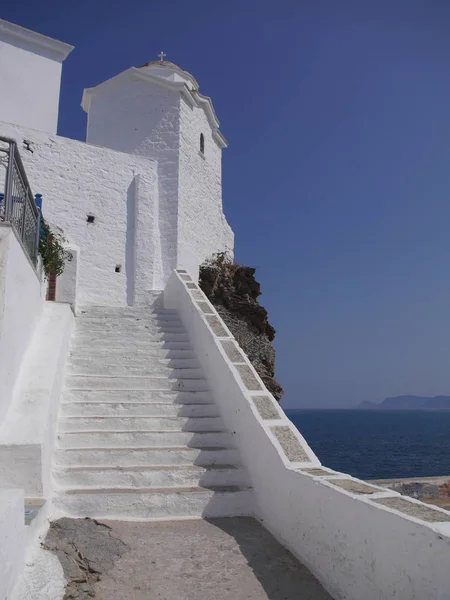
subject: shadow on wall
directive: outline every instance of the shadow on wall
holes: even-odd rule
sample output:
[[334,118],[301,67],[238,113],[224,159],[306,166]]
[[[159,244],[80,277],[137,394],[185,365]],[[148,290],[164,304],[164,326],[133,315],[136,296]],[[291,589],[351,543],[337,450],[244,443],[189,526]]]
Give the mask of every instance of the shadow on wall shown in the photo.
[[323,588],[308,569],[301,563],[287,550],[260,524],[252,518],[220,518],[206,520],[235,539],[243,556],[264,590],[267,600],[332,600],[332,598]]
[[125,248],[126,256],[125,266],[126,284],[126,292],[127,306],[134,306],[135,290],[135,246],[136,224],[136,195],[137,191],[136,178],[134,178],[127,190],[127,204],[126,233],[126,244]]

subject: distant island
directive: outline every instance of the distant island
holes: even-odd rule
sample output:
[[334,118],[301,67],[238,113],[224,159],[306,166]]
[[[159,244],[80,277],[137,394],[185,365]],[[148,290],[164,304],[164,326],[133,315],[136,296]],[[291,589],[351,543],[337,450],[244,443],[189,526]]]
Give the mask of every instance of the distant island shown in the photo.
[[401,395],[403,396],[389,397],[385,399],[380,403],[364,401],[355,408],[369,410],[450,410],[450,396],[445,396],[425,397],[410,395]]

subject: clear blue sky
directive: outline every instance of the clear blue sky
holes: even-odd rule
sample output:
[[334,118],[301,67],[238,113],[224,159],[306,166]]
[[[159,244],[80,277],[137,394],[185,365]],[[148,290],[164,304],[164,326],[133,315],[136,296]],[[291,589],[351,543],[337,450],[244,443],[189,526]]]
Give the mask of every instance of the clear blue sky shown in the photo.
[[211,96],[230,146],[224,153],[224,208],[236,235],[236,258],[255,267],[264,292],[262,299],[277,330],[277,374],[286,391],[284,407],[339,407],[400,394],[450,394],[450,2],[433,0],[339,0],[207,0],[141,1],[79,0],[75,2],[21,0],[3,4],[1,17],[75,45],[64,67],[59,134],[83,140],[86,118],[79,105],[83,88],[92,86],[132,65],[138,66],[165,50],[168,58],[194,74],[204,93]]

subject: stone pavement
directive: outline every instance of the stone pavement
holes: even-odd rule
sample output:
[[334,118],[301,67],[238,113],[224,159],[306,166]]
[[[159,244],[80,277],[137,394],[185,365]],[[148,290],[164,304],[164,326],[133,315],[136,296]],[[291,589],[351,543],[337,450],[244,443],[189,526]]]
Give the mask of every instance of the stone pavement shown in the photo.
[[[104,525],[88,519],[79,520],[63,519],[53,524],[46,546],[56,552],[62,561],[67,576],[73,580],[66,597],[83,600],[94,597],[99,600],[333,600],[308,570],[283,547],[255,519],[239,517],[204,520],[149,522],[104,521]],[[75,551],[75,561],[79,563],[80,573],[74,572],[73,558],[68,560],[65,554],[68,547]]]

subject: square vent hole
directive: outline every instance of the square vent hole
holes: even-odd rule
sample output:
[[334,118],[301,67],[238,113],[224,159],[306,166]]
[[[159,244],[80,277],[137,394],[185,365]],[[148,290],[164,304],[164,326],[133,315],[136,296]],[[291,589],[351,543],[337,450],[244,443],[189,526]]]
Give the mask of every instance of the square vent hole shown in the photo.
[[93,215],[87,215],[87,223],[94,223],[95,221],[95,216]]
[[122,265],[116,265],[115,267],[115,271],[116,273],[120,273],[122,269]]

